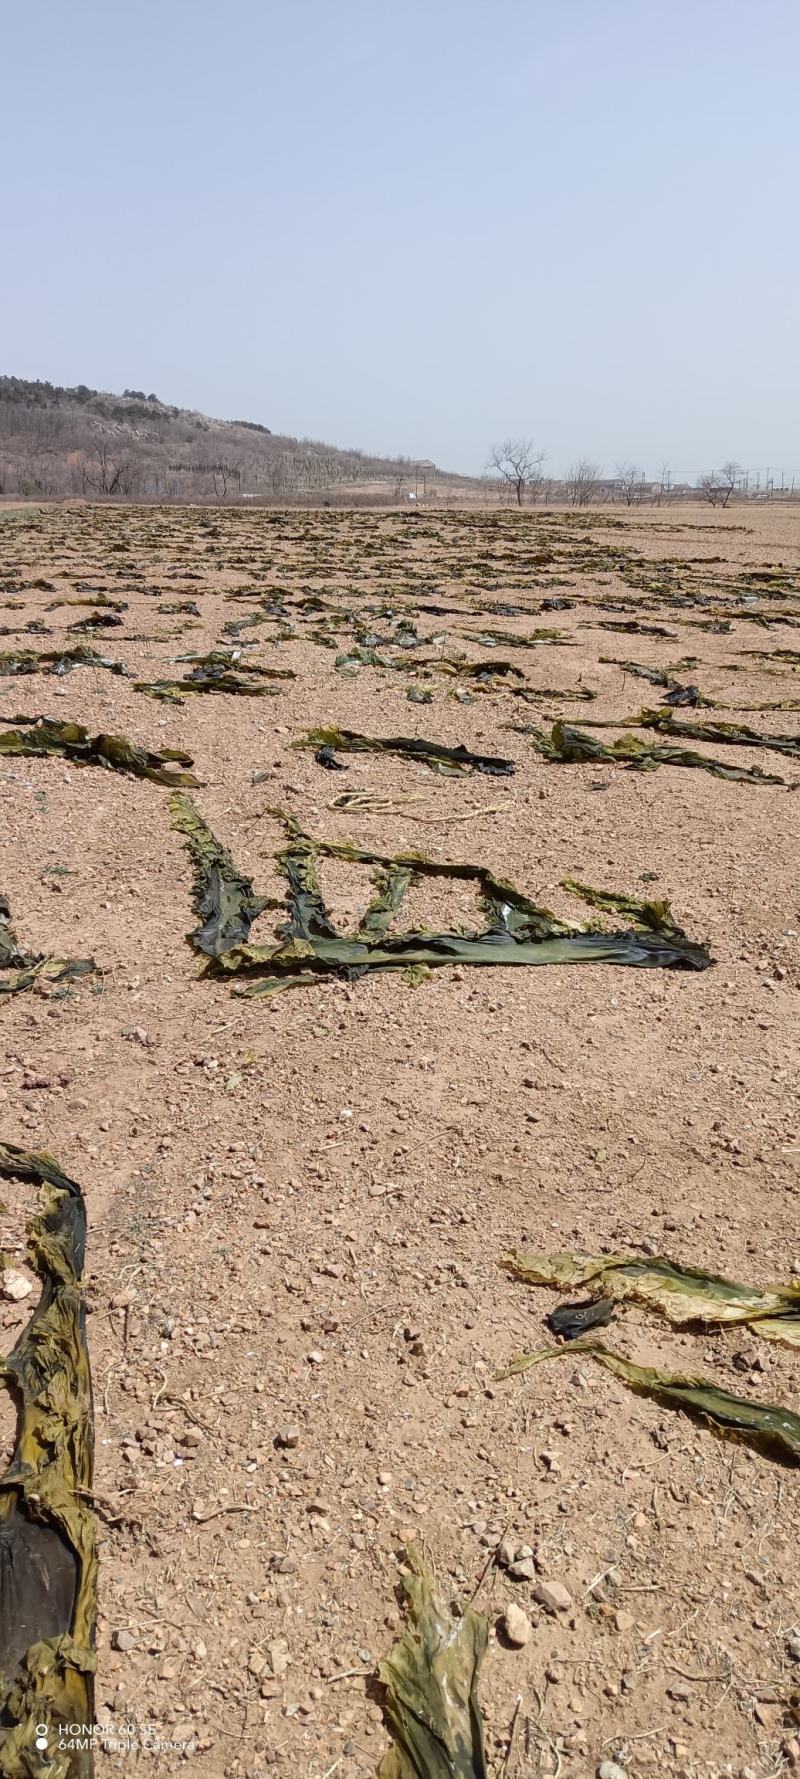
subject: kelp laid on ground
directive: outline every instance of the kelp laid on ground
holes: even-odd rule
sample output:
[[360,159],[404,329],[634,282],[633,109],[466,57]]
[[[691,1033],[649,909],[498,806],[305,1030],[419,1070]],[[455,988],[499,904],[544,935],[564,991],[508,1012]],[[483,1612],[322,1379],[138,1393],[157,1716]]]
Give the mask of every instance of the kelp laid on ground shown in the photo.
[[12,719],[0,718],[0,722],[12,722],[16,726],[0,730],[0,756],[60,756],[80,765],[93,765],[148,779],[167,786],[185,785],[197,788],[201,781],[188,772],[175,770],[172,761],[186,767],[193,764],[192,756],[181,750],[165,749],[160,752],[152,752],[134,745],[124,737],[101,733],[93,737],[80,724],[38,716],[29,718],[17,715]]
[[34,987],[38,982],[54,984],[64,983],[95,972],[96,966],[93,959],[64,959],[45,954],[30,954],[20,946],[12,927],[9,903],[4,895],[0,892],[0,996],[22,991]]
[[253,921],[267,908],[283,906],[267,898],[256,897],[251,881],[237,871],[230,854],[218,841],[200,815],[191,799],[176,791],[170,801],[172,824],[185,838],[194,869],[194,905],[203,925],[189,936],[194,947],[209,957],[219,957],[236,945],[247,942]]
[[60,1750],[58,1724],[93,1725],[97,1564],[94,1516],[90,1507],[93,1476],[92,1392],[81,1280],[85,1259],[86,1215],[81,1190],[46,1153],[29,1153],[10,1144],[0,1144],[0,1177],[40,1185],[40,1210],[28,1225],[28,1260],[43,1284],[39,1303],[2,1367],[2,1378],[14,1395],[18,1410],[17,1437],[9,1466],[0,1480],[0,1773],[7,1779],[90,1779],[93,1768],[91,1749]]
[[522,1355],[497,1374],[498,1382],[542,1362],[563,1356],[573,1360],[577,1351],[593,1358],[636,1391],[668,1407],[684,1411],[708,1425],[721,1436],[736,1439],[792,1464],[800,1464],[800,1416],[783,1407],[736,1396],[708,1379],[639,1366],[602,1345],[588,1340]]
[[297,748],[330,749],[336,752],[371,752],[392,754],[417,761],[442,774],[461,775],[474,771],[495,776],[509,776],[515,771],[514,762],[503,758],[476,754],[462,746],[452,748],[428,740],[404,737],[372,737],[336,727],[310,729],[292,745]]
[[760,733],[746,726],[720,722],[695,722],[675,719],[670,710],[644,708],[634,717],[614,720],[613,726],[649,728],[668,735],[683,738],[713,741],[727,745],[756,746],[783,753],[800,758],[800,738]]
[[38,652],[30,649],[0,652],[0,676],[10,676],[28,674],[50,674],[63,675],[78,667],[89,667],[106,670],[116,675],[127,676],[127,670],[124,664],[101,655],[87,644],[77,644],[72,647]]
[[577,727],[556,722],[549,735],[531,730],[534,748],[548,760],[564,763],[599,763],[620,764],[636,770],[652,770],[663,764],[703,769],[718,777],[734,781],[782,785],[786,782],[780,777],[765,773],[760,769],[735,766],[678,746],[645,742],[638,737],[628,734],[608,745]]
[[486,1616],[444,1594],[424,1566],[415,1546],[407,1550],[407,1563],[411,1573],[403,1577],[409,1618],[398,1642],[379,1666],[379,1676],[386,1689],[384,1709],[393,1744],[381,1762],[378,1779],[488,1779],[483,1722],[478,1696],[478,1678],[489,1639]]
[[706,1326],[748,1325],[761,1337],[800,1348],[800,1284],[762,1289],[732,1281],[697,1268],[682,1267],[663,1257],[645,1258],[613,1254],[599,1255],[569,1251],[548,1253],[510,1253],[504,1257],[504,1266],[515,1276],[528,1283],[566,1289],[585,1286],[596,1289],[605,1298],[618,1302],[632,1300],[660,1310],[674,1326],[683,1327],[699,1324]]
[[[237,694],[252,697],[277,696],[280,688],[268,682],[274,679],[295,678],[294,672],[287,669],[258,669],[248,664],[243,664],[244,671],[237,671],[220,662],[196,666],[189,675],[179,679],[165,679],[154,682],[134,681],[134,690],[151,697],[170,702],[183,702],[187,696],[204,693],[220,693]],[[245,673],[263,676],[259,679],[245,677]]]
[[[274,944],[259,946],[239,942],[206,958],[205,969],[218,974],[236,973],[250,978],[237,992],[250,997],[269,995],[287,987],[311,985],[327,975],[353,981],[370,972],[429,969],[446,965],[507,966],[589,963],[610,963],[625,966],[704,970],[712,961],[706,948],[689,940],[673,921],[667,904],[637,903],[634,898],[618,898],[636,924],[623,931],[607,932],[561,920],[481,865],[440,863],[414,851],[391,857],[342,842],[311,839],[285,811],[269,810],[286,827],[287,845],[275,855],[279,870],[288,880],[287,917]],[[426,877],[475,882],[487,921],[483,931],[426,931],[388,932],[409,888]],[[330,921],[317,880],[317,864],[323,857],[374,867],[375,894],[353,936],[339,933]],[[209,870],[217,844],[188,798],[172,798],[174,824],[187,834],[195,824],[204,831],[203,849],[194,849],[196,909],[203,914],[214,893]],[[231,866],[236,882],[251,887]],[[660,923],[656,910],[666,910]]]
[[534,630],[523,636],[497,629],[475,631],[463,630],[458,634],[476,645],[485,647],[510,646],[521,648],[535,647],[546,644],[571,647],[576,646],[575,641],[568,632],[562,629],[543,627]]

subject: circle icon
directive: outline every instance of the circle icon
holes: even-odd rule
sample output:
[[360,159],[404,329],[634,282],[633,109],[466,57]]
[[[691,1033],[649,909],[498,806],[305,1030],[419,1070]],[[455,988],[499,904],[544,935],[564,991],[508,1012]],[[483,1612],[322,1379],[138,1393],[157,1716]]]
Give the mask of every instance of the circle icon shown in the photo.
[[35,1746],[38,1751],[46,1751],[48,1743],[47,1724],[37,1724],[35,1727],[36,1733],[35,1742]]

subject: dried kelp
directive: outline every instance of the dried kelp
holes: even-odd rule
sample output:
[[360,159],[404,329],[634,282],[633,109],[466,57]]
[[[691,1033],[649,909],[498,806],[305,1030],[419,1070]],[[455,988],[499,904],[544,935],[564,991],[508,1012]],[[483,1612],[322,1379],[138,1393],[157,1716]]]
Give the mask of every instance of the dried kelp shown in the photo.
[[566,763],[616,763],[638,770],[652,770],[661,765],[671,765],[700,768],[718,777],[734,781],[781,785],[786,782],[778,776],[765,773],[756,767],[750,768],[738,767],[684,748],[664,744],[648,743],[628,733],[608,746],[582,729],[556,722],[549,735],[532,731],[534,747],[548,760]]
[[488,1644],[487,1619],[470,1605],[456,1602],[436,1588],[434,1577],[427,1572],[415,1546],[407,1551],[409,1574],[403,1577],[409,1620],[391,1654],[379,1664],[379,1676],[386,1689],[384,1710],[394,1744],[380,1763],[379,1779],[488,1779],[483,1723],[477,1692],[481,1664]]
[[28,649],[0,653],[0,675],[7,676],[26,674],[50,674],[63,675],[81,666],[107,670],[116,675],[126,676],[127,668],[121,663],[99,654],[88,645],[77,644],[72,647],[38,652]]
[[26,728],[12,727],[0,732],[0,755],[62,756],[79,765],[93,765],[148,779],[167,786],[183,785],[196,787],[202,782],[188,772],[176,771],[170,762],[191,767],[192,757],[181,750],[166,749],[155,753],[136,746],[123,737],[101,733],[92,738],[80,724],[39,716],[31,718],[17,716],[12,720],[15,725],[25,724]]
[[[196,666],[189,675],[177,680],[161,680],[154,682],[134,681],[134,690],[154,698],[170,702],[183,702],[187,696],[204,693],[219,693],[236,694],[253,697],[277,696],[279,688],[270,683],[259,683],[221,664]],[[271,670],[263,669],[264,679],[295,677],[289,670]]]
[[122,626],[124,621],[122,617],[113,612],[97,611],[69,626],[70,630],[74,632],[84,632]]
[[675,680],[667,671],[626,660],[600,656],[600,661],[605,664],[618,665],[624,672],[646,679],[652,684],[664,688],[667,694],[664,701],[665,705],[715,708],[715,702],[702,694],[696,685],[685,685]]
[[251,881],[238,872],[228,851],[223,848],[199,814],[191,799],[178,791],[169,799],[173,827],[184,835],[192,861],[194,872],[194,905],[203,925],[189,936],[193,946],[209,957],[219,957],[236,945],[247,942],[253,920],[268,907],[281,905],[256,896]]
[[477,632],[463,629],[459,634],[476,645],[485,647],[510,646],[520,648],[535,647],[545,643],[557,646],[576,646],[575,641],[568,632],[561,629],[543,627],[535,629],[524,636],[493,629]]
[[589,621],[581,621],[581,627],[592,627],[620,633],[629,633],[646,634],[666,638],[675,639],[676,633],[658,625],[645,623],[637,619],[619,620],[611,620],[593,619]]
[[576,1351],[592,1357],[636,1391],[672,1408],[680,1409],[707,1424],[721,1436],[740,1440],[792,1464],[800,1464],[800,1416],[785,1408],[736,1396],[705,1378],[675,1374],[637,1365],[602,1345],[587,1341],[519,1356],[498,1375],[499,1380],[514,1375],[536,1364],[558,1357],[574,1358]]
[[[250,996],[269,995],[285,987],[310,985],[326,975],[353,981],[367,973],[446,965],[515,966],[596,962],[628,966],[704,970],[712,961],[706,948],[689,940],[673,922],[668,910],[660,927],[654,910],[660,905],[619,898],[638,923],[622,932],[589,931],[558,918],[482,866],[440,863],[414,851],[390,857],[342,842],[311,839],[284,811],[272,810],[287,830],[287,845],[275,855],[278,867],[288,880],[287,919],[278,930],[278,943],[261,946],[238,943],[208,959],[205,968],[251,978],[238,992]],[[388,930],[410,886],[428,876],[475,882],[487,921],[483,931],[437,933],[426,930],[392,933]],[[318,884],[317,863],[323,857],[374,867],[375,895],[353,936],[340,934],[330,921]],[[195,811],[190,799],[181,799],[182,829],[186,832]],[[639,919],[636,909],[649,911]]]
[[90,1779],[93,1765],[90,1749],[60,1750],[58,1724],[93,1725],[97,1562],[94,1517],[90,1505],[93,1474],[93,1426],[91,1382],[81,1282],[85,1257],[86,1218],[82,1192],[48,1154],[28,1153],[9,1143],[0,1145],[0,1177],[41,1185],[40,1210],[28,1227],[28,1259],[43,1284],[39,1303],[1,1370],[18,1406],[17,1436],[11,1461],[0,1481],[0,1772],[8,1779]]
[[11,924],[10,908],[6,897],[0,892],[0,996],[32,988],[38,981],[56,984],[67,982],[95,972],[96,966],[93,959],[65,959],[43,954],[30,954],[20,946]]
[[719,742],[727,745],[756,746],[783,753],[800,758],[800,738],[760,733],[748,727],[722,722],[696,722],[676,720],[669,710],[644,708],[634,717],[619,720],[619,726],[651,728],[666,735]]
[[662,1257],[640,1258],[621,1255],[595,1255],[579,1252],[557,1252],[548,1254],[516,1253],[505,1256],[504,1265],[516,1276],[529,1283],[568,1288],[579,1286],[593,1287],[615,1302],[631,1299],[656,1308],[675,1326],[684,1327],[697,1323],[707,1326],[748,1324],[763,1338],[800,1347],[800,1285],[761,1289],[726,1279],[701,1269],[682,1267]]
[[515,770],[514,762],[503,758],[476,754],[462,746],[452,748],[427,740],[404,737],[379,738],[336,727],[310,729],[293,746],[300,748],[329,748],[337,752],[373,752],[393,754],[415,760],[442,774],[464,774],[474,771],[490,775],[503,776],[511,775]]
[[165,600],[155,608],[158,615],[168,615],[172,616],[183,615],[200,618],[201,612],[195,601],[191,600],[169,602]]

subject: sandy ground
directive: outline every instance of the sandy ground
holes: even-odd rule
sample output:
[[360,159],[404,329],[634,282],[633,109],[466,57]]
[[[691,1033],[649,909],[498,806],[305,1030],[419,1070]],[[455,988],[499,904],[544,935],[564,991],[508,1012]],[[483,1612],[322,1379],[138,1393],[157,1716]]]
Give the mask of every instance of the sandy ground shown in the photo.
[[[800,647],[800,512],[693,509],[609,517],[503,513],[276,513],[72,508],[5,510],[0,518],[0,619],[3,648],[61,646],[81,609],[47,607],[82,584],[128,602],[122,626],[86,638],[147,680],[189,672],[170,658],[231,640],[222,625],[258,611],[257,594],[282,592],[298,635],[279,641],[276,620],[241,632],[247,659],[294,670],[273,699],[205,695],[167,706],[100,670],[0,680],[2,714],[48,712],[155,747],[187,747],[204,782],[196,803],[260,891],[279,894],[277,804],[315,834],[487,864],[558,913],[582,914],[558,884],[565,875],[636,895],[667,895],[689,936],[708,943],[717,966],[701,974],[613,968],[443,969],[415,988],[398,975],[328,983],[251,1003],[197,972],[189,863],[160,786],[50,759],[0,760],[0,878],[20,941],[33,950],[96,958],[104,974],[67,994],[25,993],[1,999],[0,1135],[53,1153],[86,1191],[101,1553],[97,1712],[132,1748],[98,1753],[97,1771],[357,1779],[375,1773],[386,1744],[375,1666],[396,1639],[402,1553],[413,1534],[446,1580],[488,1614],[492,1634],[480,1684],[492,1775],[582,1777],[612,1759],[628,1773],[755,1777],[800,1767],[798,1669],[797,1473],[640,1398],[579,1355],[501,1383],[494,1375],[515,1353],[545,1343],[554,1294],[515,1283],[500,1265],[509,1247],[652,1252],[760,1284],[800,1274],[797,1076],[797,793],[667,766],[651,774],[546,763],[511,723],[631,714],[660,695],[600,655],[660,665],[699,657],[680,677],[735,705],[800,697],[798,669],[738,652]],[[333,670],[352,628],[330,650],[310,640],[309,594],[356,613],[366,605],[459,607],[414,618],[432,653],[513,659],[535,687],[592,687],[596,703],[529,706],[501,691],[461,704],[434,674],[432,705],[408,702],[406,676],[365,667],[353,678]],[[646,1364],[710,1375],[730,1390],[800,1409],[800,1359],[745,1332],[684,1334],[630,1305],[607,1333],[617,1350]],[[397,757],[349,756],[347,775],[327,773],[293,743],[308,723],[333,723],[380,735],[417,735],[513,758],[515,777],[447,779]],[[708,611],[662,604],[663,590],[701,590],[721,607],[764,565],[786,567],[785,590],[757,601],[799,616],[768,630],[741,616],[721,635],[695,626]],[[571,1604],[551,1614],[491,1560],[503,1537],[532,1547],[538,1577],[565,1585]],[[468,886],[411,891],[401,924],[481,924]],[[368,872],[331,863],[322,876],[336,919],[351,927],[370,898]],[[483,647],[462,637],[487,625],[524,637],[536,625],[557,625],[575,646]],[[772,751],[689,742],[700,752],[795,779],[795,761]],[[396,812],[352,817],[328,807],[342,789],[384,792]],[[494,1628],[512,1600],[533,1626],[525,1648],[509,1649]],[[762,731],[798,735],[797,711],[740,716]],[[606,633],[597,621],[635,615],[672,637]],[[2,1305],[0,1323],[9,1346],[30,1305]],[[161,601],[196,600],[200,619],[157,614]],[[489,601],[527,606],[519,617],[485,613]],[[277,917],[265,913],[252,937],[267,943]],[[629,600],[625,613],[597,609],[595,598]],[[552,596],[572,600],[569,611],[536,612]],[[366,618],[384,636],[397,620]]]

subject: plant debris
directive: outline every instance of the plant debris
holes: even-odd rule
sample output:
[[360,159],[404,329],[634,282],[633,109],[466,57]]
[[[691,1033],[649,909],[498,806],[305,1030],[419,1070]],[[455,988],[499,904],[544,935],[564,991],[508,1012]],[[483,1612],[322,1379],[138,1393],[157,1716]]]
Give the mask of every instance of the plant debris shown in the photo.
[[127,676],[127,669],[123,664],[99,654],[87,644],[77,644],[72,647],[38,652],[28,649],[0,653],[0,675],[6,676],[41,673],[63,675],[81,666],[107,670],[116,675]]
[[12,719],[0,719],[26,728],[12,727],[0,732],[0,755],[62,756],[79,765],[93,765],[148,779],[167,786],[185,785],[197,788],[201,781],[188,772],[174,770],[171,761],[187,767],[193,764],[192,756],[181,750],[165,749],[160,752],[152,752],[134,745],[124,737],[101,733],[93,737],[78,723],[60,721],[43,716],[27,717],[16,716]]
[[572,1357],[579,1351],[596,1360],[639,1393],[651,1397],[665,1406],[682,1410],[706,1423],[721,1436],[740,1440],[792,1464],[800,1464],[800,1416],[785,1408],[737,1396],[716,1385],[712,1380],[639,1366],[600,1344],[588,1341],[522,1355],[496,1376],[498,1381],[517,1374],[534,1365],[555,1358]]
[[411,1573],[403,1577],[409,1619],[397,1644],[379,1666],[379,1676],[386,1689],[384,1711],[394,1743],[380,1764],[379,1779],[488,1779],[483,1720],[477,1694],[479,1674],[488,1643],[488,1620],[471,1606],[454,1602],[435,1587],[435,1578],[427,1572],[415,1547],[410,1545],[405,1556]]
[[26,952],[19,944],[10,922],[10,908],[6,897],[0,892],[0,996],[22,991],[34,987],[39,981],[57,984],[76,979],[96,971],[94,959],[66,959],[45,955],[34,955]]
[[548,1254],[523,1253],[506,1255],[504,1263],[513,1274],[529,1283],[562,1287],[593,1286],[615,1303],[631,1299],[660,1310],[674,1326],[685,1327],[696,1323],[704,1326],[751,1325],[754,1332],[766,1339],[800,1347],[800,1286],[773,1286],[763,1290],[696,1269],[679,1266],[665,1258],[640,1258],[621,1255],[593,1255],[580,1252],[559,1252]]
[[292,744],[299,748],[328,749],[338,752],[384,752],[414,759],[443,774],[462,775],[474,771],[497,776],[509,776],[515,771],[514,761],[501,758],[477,754],[462,746],[451,748],[435,742],[405,737],[384,738],[372,737],[336,727],[310,729],[304,737]]
[[[3,1366],[3,1377],[18,1403],[17,1436],[11,1461],[0,1481],[0,1772],[12,1779],[90,1779],[93,1765],[89,1749],[58,1753],[58,1723],[93,1724],[97,1563],[94,1516],[90,1506],[93,1475],[93,1423],[91,1382],[81,1281],[85,1257],[86,1217],[82,1193],[48,1154],[29,1153],[10,1144],[0,1144],[0,1177],[40,1184],[40,1211],[28,1224],[28,1260],[42,1282],[41,1299]],[[36,1748],[37,1725],[55,1726],[49,1750]]]
[[784,785],[786,781],[777,776],[765,773],[758,767],[748,768],[735,766],[681,747],[645,742],[629,733],[608,745],[581,729],[558,722],[553,727],[549,735],[531,730],[534,747],[548,760],[566,763],[604,762],[620,764],[636,770],[652,770],[664,765],[701,768],[718,777],[738,782]]
[[[587,931],[557,918],[481,865],[439,863],[416,851],[390,857],[345,843],[311,839],[286,812],[274,808],[271,812],[286,828],[289,843],[276,856],[277,866],[289,880],[288,919],[279,929],[279,942],[268,947],[238,943],[209,957],[205,968],[253,976],[238,992],[250,996],[268,995],[286,987],[311,985],[324,975],[355,981],[370,971],[392,971],[449,964],[496,965],[532,965],[606,962],[627,966],[704,970],[712,961],[706,948],[689,940],[673,921],[668,906],[576,887],[583,900],[605,895],[606,905],[624,907],[637,924],[623,932]],[[411,884],[427,876],[476,882],[488,922],[484,931],[436,933],[425,930],[390,934],[388,930]],[[316,869],[319,858],[333,858],[378,868],[373,880],[377,892],[352,937],[338,933],[330,921],[318,884]],[[207,838],[192,850],[195,867],[195,907],[203,913],[213,893],[206,862],[221,852],[188,798],[172,799],[177,827],[191,834],[194,817]]]
[[218,842],[189,797],[176,790],[170,800],[172,826],[184,836],[192,861],[194,872],[194,907],[203,924],[189,936],[194,948],[212,958],[219,957],[236,945],[247,942],[253,922],[268,906],[280,906],[269,899],[256,897],[251,881],[238,872],[228,851]]

